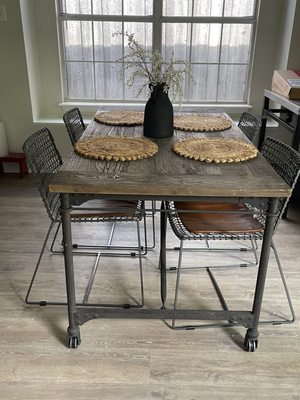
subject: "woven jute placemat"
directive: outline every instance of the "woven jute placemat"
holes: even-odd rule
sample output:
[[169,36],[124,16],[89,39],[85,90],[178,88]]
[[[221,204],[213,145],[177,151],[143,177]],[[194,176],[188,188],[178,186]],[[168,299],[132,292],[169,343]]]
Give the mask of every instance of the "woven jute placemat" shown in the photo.
[[205,115],[195,114],[186,114],[188,115],[174,116],[174,129],[186,131],[192,131],[197,132],[204,131],[202,132],[218,131],[222,131],[231,128],[232,124],[230,120],[222,116]]
[[135,126],[142,125],[144,120],[144,113],[136,111],[118,110],[107,112],[102,112],[94,116],[94,120],[100,123],[108,125],[125,126]]
[[102,160],[127,161],[143,159],[150,157],[157,153],[158,147],[155,143],[150,140],[145,138],[118,136],[97,136],[84,139],[77,142],[74,147],[76,153],[84,157]]
[[256,157],[258,152],[256,147],[253,145],[240,140],[225,138],[191,138],[175,143],[173,146],[173,151],[178,154],[184,157],[196,160],[214,163],[228,163],[245,161]]

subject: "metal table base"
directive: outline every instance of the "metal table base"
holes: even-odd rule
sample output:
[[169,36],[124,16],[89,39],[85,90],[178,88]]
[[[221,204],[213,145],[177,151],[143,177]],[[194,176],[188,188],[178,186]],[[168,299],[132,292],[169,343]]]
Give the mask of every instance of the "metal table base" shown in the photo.
[[164,201],[162,201],[161,210],[161,239],[160,256],[161,286],[161,309],[122,309],[112,309],[89,307],[76,307],[76,301],[72,247],[72,239],[70,213],[71,209],[70,200],[70,196],[66,193],[61,195],[61,206],[63,238],[64,257],[68,310],[69,325],[68,330],[68,346],[71,348],[77,348],[80,343],[80,331],[79,326],[92,319],[99,318],[125,318],[148,319],[169,319],[176,318],[180,319],[207,320],[226,320],[230,323],[238,323],[247,328],[244,344],[245,350],[252,352],[256,350],[258,342],[258,326],[265,284],[274,223],[276,218],[277,202],[276,198],[269,198],[266,220],[256,284],[255,292],[251,311],[211,310],[194,310],[166,309],[167,290],[166,257],[166,238],[167,216]]

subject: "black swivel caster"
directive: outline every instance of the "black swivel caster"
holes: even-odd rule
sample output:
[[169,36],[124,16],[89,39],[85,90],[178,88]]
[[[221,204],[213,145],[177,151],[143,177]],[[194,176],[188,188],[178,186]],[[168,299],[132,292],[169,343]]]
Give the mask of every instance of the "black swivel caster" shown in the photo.
[[253,352],[257,349],[258,345],[258,340],[256,339],[250,339],[246,337],[244,341],[244,347],[245,351],[249,352]]
[[79,337],[75,336],[69,336],[68,341],[68,348],[75,349],[77,348],[80,343],[80,341]]

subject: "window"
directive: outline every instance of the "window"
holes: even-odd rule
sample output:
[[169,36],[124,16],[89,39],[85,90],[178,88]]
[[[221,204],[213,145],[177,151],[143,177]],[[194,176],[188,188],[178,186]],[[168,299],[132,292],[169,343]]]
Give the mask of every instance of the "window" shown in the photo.
[[257,13],[257,0],[99,0],[59,0],[59,20],[63,66],[64,95],[65,101],[144,101],[147,97],[146,90],[136,99],[136,90],[125,87],[120,79],[120,67],[116,61],[126,52],[126,44],[122,36],[113,36],[113,32],[122,31],[134,33],[137,40],[147,48],[158,48],[162,53],[163,57],[167,59],[174,53],[175,57],[186,60],[190,63],[195,83],[186,78],[183,103],[246,103],[248,96],[248,84],[250,77],[253,47]]

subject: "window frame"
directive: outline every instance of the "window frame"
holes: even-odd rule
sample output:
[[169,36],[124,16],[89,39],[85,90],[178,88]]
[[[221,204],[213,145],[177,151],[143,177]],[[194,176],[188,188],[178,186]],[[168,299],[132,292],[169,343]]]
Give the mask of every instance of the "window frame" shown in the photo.
[[[217,107],[223,104],[227,107],[233,106],[245,106],[248,104],[250,95],[250,87],[254,58],[254,53],[257,30],[258,13],[260,0],[254,0],[254,8],[252,16],[242,17],[233,17],[219,16],[215,17],[183,16],[169,16],[163,15],[163,0],[153,0],[153,14],[144,16],[126,15],[105,15],[83,14],[66,14],[62,12],[61,6],[62,0],[56,0],[58,36],[60,59],[61,78],[62,94],[63,104],[121,104],[144,104],[146,100],[142,99],[129,100],[123,99],[76,99],[68,98],[65,52],[65,47],[63,29],[63,21],[95,21],[120,22],[123,24],[127,22],[144,22],[152,23],[152,48],[161,51],[162,47],[162,28],[164,23],[187,23],[192,25],[196,23],[216,23],[221,24],[222,33],[224,24],[251,24],[251,40],[249,46],[249,62],[245,64],[247,68],[244,93],[244,97],[242,101],[221,101],[183,100],[181,104],[185,107],[201,105],[208,106],[212,105]],[[218,66],[218,73],[222,64],[219,59]],[[228,63],[227,61],[226,65],[238,65],[235,63]]]

